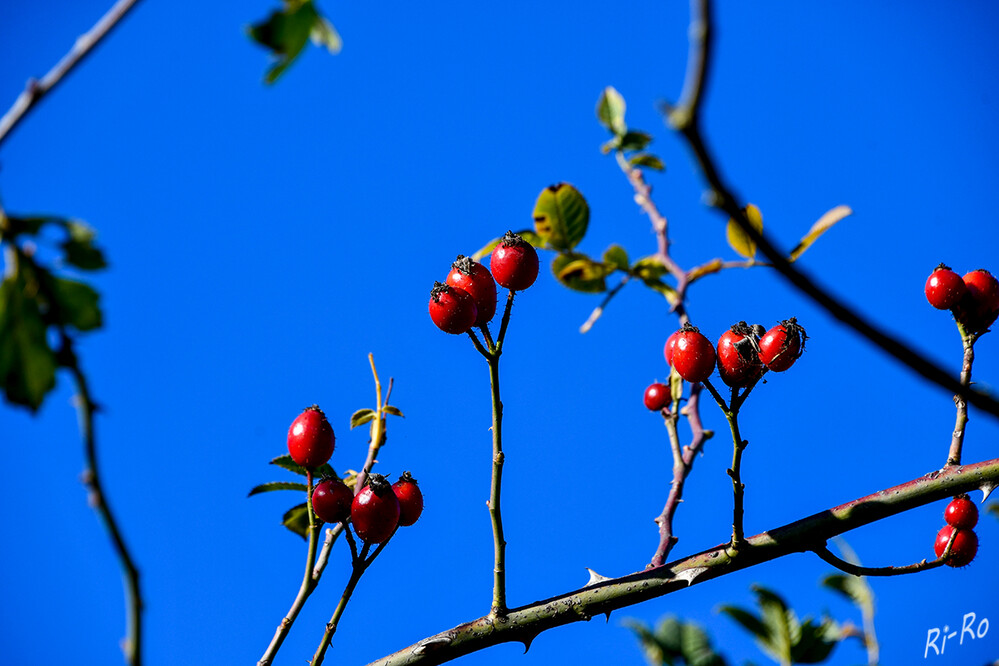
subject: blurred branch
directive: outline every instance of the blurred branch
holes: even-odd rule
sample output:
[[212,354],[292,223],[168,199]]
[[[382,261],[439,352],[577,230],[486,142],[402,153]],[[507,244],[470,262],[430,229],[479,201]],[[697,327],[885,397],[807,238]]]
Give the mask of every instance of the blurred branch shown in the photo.
[[396,653],[373,662],[369,666],[397,666],[412,664],[440,664],[504,642],[520,642],[528,646],[539,633],[556,627],[584,620],[661,596],[794,553],[812,550],[833,536],[917,507],[989,484],[999,483],[999,458],[971,465],[949,467],[746,539],[736,558],[728,554],[730,544],[726,543],[660,567],[609,580],[512,610],[502,619],[486,616],[424,639]]
[[78,37],[70,51],[40,80],[29,79],[24,90],[15,101],[13,105],[0,120],[0,146],[11,131],[38,103],[46,95],[78,64],[90,53],[93,49],[120,21],[134,6],[139,0],[118,0],[106,14],[86,33]]
[[962,384],[939,366],[914,351],[910,347],[869,322],[817,284],[809,277],[797,269],[783,253],[779,252],[766,235],[754,228],[732,190],[723,180],[716,161],[707,146],[700,128],[703,96],[709,78],[713,43],[711,0],[691,0],[690,51],[687,74],[680,102],[664,109],[667,121],[673,129],[681,133],[687,141],[711,190],[710,202],[733,219],[785,279],[843,323],[854,329],[882,350],[928,380],[960,396],[986,412],[999,417],[999,401],[986,393]]

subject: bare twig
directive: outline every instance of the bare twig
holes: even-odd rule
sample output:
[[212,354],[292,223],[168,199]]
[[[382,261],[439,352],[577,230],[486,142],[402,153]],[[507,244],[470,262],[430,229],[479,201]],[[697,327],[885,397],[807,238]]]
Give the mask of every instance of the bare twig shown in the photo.
[[854,576],[893,576],[916,573],[940,567],[945,563],[947,553],[933,561],[922,560],[921,562],[903,566],[893,566],[873,568],[856,565],[839,558],[829,551],[825,543],[823,545],[812,549],[819,557],[832,566],[844,572]]
[[396,653],[373,662],[370,666],[434,665],[443,663],[504,642],[530,643],[538,634],[550,629],[604,614],[794,553],[806,551],[834,536],[926,504],[999,481],[999,458],[972,465],[953,466],[855,500],[747,539],[737,558],[729,555],[730,544],[726,543],[656,568],[601,582],[509,611],[502,621],[486,616],[424,639]]
[[999,402],[989,394],[962,384],[947,372],[903,343],[866,320],[792,265],[784,253],[779,252],[767,236],[753,227],[734,193],[724,181],[714,158],[707,146],[700,128],[703,94],[709,77],[713,43],[711,0],[691,0],[690,52],[687,75],[680,103],[665,109],[666,119],[673,128],[685,137],[711,190],[710,203],[723,211],[737,223],[779,273],[793,285],[836,318],[862,335],[878,347],[926,379],[964,398],[970,403],[995,416],[999,416]]
[[40,80],[30,79],[24,90],[17,98],[12,106],[0,120],[0,146],[14,127],[38,104],[38,102],[69,74],[120,21],[134,6],[139,0],[118,0],[98,22],[86,33],[78,37],[70,51]]
[[[955,394],[954,401],[957,409],[956,420],[948,455],[947,465],[957,465],[961,464],[964,435],[968,420],[967,401],[961,394]],[[978,337],[977,333],[968,333],[961,324],[958,324],[961,333],[963,348],[963,360],[960,381],[963,387],[970,386],[972,369],[974,358],[974,345]]]

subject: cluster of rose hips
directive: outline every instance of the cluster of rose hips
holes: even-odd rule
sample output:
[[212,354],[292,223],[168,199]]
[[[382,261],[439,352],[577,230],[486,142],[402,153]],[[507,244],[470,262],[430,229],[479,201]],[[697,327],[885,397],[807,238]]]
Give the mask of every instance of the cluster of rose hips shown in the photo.
[[539,261],[536,250],[520,236],[508,231],[493,250],[490,260],[491,273],[485,266],[459,254],[444,283],[436,282],[431,292],[429,312],[434,323],[446,333],[463,334],[472,328],[485,326],[495,315],[497,303],[497,284],[512,291],[519,291],[530,287],[538,277]]
[[971,563],[977,553],[978,545],[977,535],[973,530],[978,520],[978,510],[975,504],[965,495],[961,495],[954,498],[945,509],[944,517],[947,524],[938,532],[934,546],[934,550],[938,558],[942,557],[953,536],[953,541],[949,555],[945,563],[952,567],[962,567]]
[[978,269],[970,272],[961,277],[944,264],[940,264],[931,274],[925,283],[924,292],[928,301],[933,307],[943,310],[951,310],[955,318],[968,333],[984,333],[999,318],[999,281],[990,273],[984,269]]
[[[665,359],[681,378],[691,383],[702,382],[708,379],[716,368],[723,382],[731,388],[745,388],[759,380],[766,371],[782,372],[788,370],[803,353],[806,334],[795,318],[790,318],[765,331],[761,325],[750,326],[742,320],[720,336],[716,346],[689,322],[668,337],[664,349]],[[654,383],[647,388],[644,397],[645,406],[652,411],[661,411],[670,401],[670,389],[662,383]]]
[[[366,543],[382,543],[394,533],[398,526],[409,526],[417,521],[423,510],[423,497],[416,480],[406,471],[396,483],[390,485],[383,475],[369,474],[366,485],[355,494],[340,478],[324,478],[314,488],[311,499],[315,515],[325,523],[345,523],[349,520],[358,536]],[[311,471],[327,463],[331,458],[335,445],[335,435],[327,419],[318,406],[313,405],[302,412],[290,425],[287,442],[289,453],[295,463]]]

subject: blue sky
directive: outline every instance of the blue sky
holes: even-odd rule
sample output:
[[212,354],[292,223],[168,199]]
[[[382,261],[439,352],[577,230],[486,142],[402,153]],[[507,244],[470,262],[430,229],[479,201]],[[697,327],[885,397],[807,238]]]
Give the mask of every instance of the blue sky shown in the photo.
[[[322,3],[345,42],[340,56],[310,49],[275,87],[261,84],[267,57],[242,31],[276,6],[269,3],[147,1],[0,149],[0,195],[10,213],[50,212],[84,219],[97,228],[112,267],[98,276],[107,326],[81,344],[82,359],[102,406],[97,431],[107,490],[144,574],[148,664],[252,663],[259,657],[299,586],[305,544],[278,524],[292,494],[245,498],[256,483],[288,478],[266,462],[284,451],[288,423],[314,401],[327,411],[338,437],[337,469],[362,465],[367,433],[347,429],[350,413],[373,402],[367,355],[371,351],[406,419],[393,421],[379,467],[393,474],[412,469],[427,497],[424,518],[396,538],[361,583],[330,654],[344,663],[364,663],[488,611],[492,544],[488,519],[489,399],[486,365],[467,341],[438,332],[426,314],[429,291],[458,253],[470,253],[505,230],[528,227],[536,194],[552,182],[571,181],[591,205],[590,231],[579,249],[596,255],[614,241],[635,257],[654,252],[654,238],[613,160],[598,151],[607,136],[592,112],[602,88],[612,84],[627,98],[629,125],[651,132],[668,172],[650,177],[682,266],[733,255],[725,243],[723,219],[702,204],[702,184],[684,144],[662,125],[655,103],[679,96],[687,51],[686,3],[512,2],[501,9],[466,3]],[[999,271],[994,195],[999,169],[997,15],[989,8],[921,2],[809,4],[721,2],[718,7],[717,67],[706,101],[705,130],[732,184],[763,211],[766,228],[788,249],[826,209],[845,203],[856,211],[803,256],[801,266],[839,296],[947,368],[958,370],[961,344],[949,317],[924,303],[922,282],[937,263]],[[503,360],[506,452],[504,505],[511,605],[520,605],[581,586],[588,566],[611,577],[642,569],[657,547],[654,523],[669,488],[668,444],[660,421],[640,403],[645,385],[667,375],[661,344],[676,325],[661,298],[632,285],[623,291],[588,335],[577,330],[600,298],[568,292],[544,269],[536,285],[518,299]],[[951,397],[886,360],[763,268],[706,278],[690,294],[691,317],[712,339],[741,318],[770,325],[793,314],[809,329],[808,352],[793,370],[769,381],[744,408],[747,533],[757,532],[930,472],[944,463],[954,417]],[[38,416],[0,407],[3,438],[0,650],[12,664],[117,663],[125,623],[118,567],[78,480],[83,465],[69,378],[64,376]],[[817,585],[830,568],[813,556],[797,555],[592,621],[544,633],[525,656],[509,644],[465,658],[466,664],[641,663],[642,656],[621,619],[677,614],[703,623],[732,662],[766,662],[746,634],[715,612],[719,603],[751,604],[754,581],[778,590],[801,612],[860,621],[855,610]],[[974,613],[999,624],[995,574],[999,521],[982,516],[979,558],[968,568],[874,581],[884,665],[920,663],[927,631]],[[0,107],[12,103],[28,76],[42,75],[106,9],[104,1],[48,1],[0,7]],[[697,463],[676,521],[679,556],[723,542],[730,531],[729,445],[719,435]],[[945,503],[939,503],[846,535],[866,565],[904,564],[929,556]],[[282,649],[278,664],[311,656],[346,578],[347,553],[338,548],[324,579]],[[968,462],[996,457],[997,423],[973,411],[965,453]],[[999,657],[999,628],[981,638],[925,663],[981,663]],[[993,334],[978,343],[975,377],[985,387],[997,385],[999,348]],[[830,663],[860,664],[863,652],[847,643]],[[724,431],[722,415],[706,407],[707,426]]]

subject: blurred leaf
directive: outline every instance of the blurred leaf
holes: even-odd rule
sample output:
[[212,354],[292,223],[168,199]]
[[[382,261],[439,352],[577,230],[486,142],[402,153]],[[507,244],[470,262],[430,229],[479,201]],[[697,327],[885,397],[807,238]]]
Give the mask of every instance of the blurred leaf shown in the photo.
[[12,236],[21,234],[36,235],[46,223],[51,223],[63,224],[66,222],[64,219],[52,216],[33,216],[23,217],[7,216],[8,233]]
[[723,262],[719,257],[704,264],[697,266],[688,272],[687,277],[689,282],[693,282],[707,275],[717,273],[721,271],[723,267]]
[[[523,230],[515,232],[527,242],[536,248],[541,249],[545,248],[544,241],[532,230]],[[473,261],[479,262],[497,246],[501,240],[501,237],[496,237],[472,255]]]
[[[727,237],[729,245],[739,254],[748,259],[753,259],[756,253],[756,244],[742,228],[734,218],[730,218],[727,225]],[[751,226],[759,232],[763,230],[763,222],[761,213],[755,205],[749,204],[743,209]]]
[[766,640],[769,636],[766,626],[762,623],[758,617],[743,609],[735,606],[724,605],[719,608],[719,612],[724,613],[737,622],[745,629],[761,640]]
[[627,272],[629,270],[630,262],[626,251],[620,246],[615,244],[607,248],[602,256],[603,263],[616,269]]
[[310,39],[334,53],[340,49],[340,39],[331,25],[324,18],[320,16],[311,0],[298,1],[286,0],[283,9],[272,12],[268,18],[248,28],[248,34],[254,40],[271,51],[277,62],[268,70],[264,81],[269,84],[273,84],[297,58]]
[[545,188],[537,199],[533,214],[536,233],[546,245],[557,250],[571,250],[581,241],[587,230],[590,215],[588,204],[578,190],[565,182]]
[[838,222],[853,213],[849,206],[840,205],[827,212],[813,225],[809,231],[791,251],[789,258],[793,262],[810,247],[821,235]]
[[629,151],[638,150],[643,150],[652,140],[652,136],[644,132],[631,130],[625,133],[620,139],[620,149]]
[[715,652],[705,631],[694,622],[685,622],[669,615],[658,623],[654,632],[644,623],[634,620],[627,620],[623,623],[634,632],[641,642],[647,661],[654,666],[725,666],[725,660]]
[[[290,455],[286,454],[274,458],[270,462],[270,464],[278,466],[302,476],[306,476],[306,469],[294,462]],[[323,464],[315,469],[314,478],[336,477],[337,475],[334,469],[328,464]]]
[[67,220],[65,225],[69,238],[61,244],[64,253],[66,262],[83,270],[95,270],[105,268],[107,265],[102,252],[92,244],[97,233],[93,229],[84,223],[76,220]]
[[863,577],[848,576],[843,574],[831,574],[822,579],[821,584],[825,587],[838,592],[858,606],[862,608],[872,605],[872,593],[870,588]]
[[605,276],[611,272],[603,264],[594,261],[585,255],[576,253],[565,253],[557,256],[552,262],[552,272],[563,285],[573,290],[588,293],[599,293],[606,290]]
[[374,418],[376,414],[374,410],[366,408],[355,411],[350,418],[350,427],[351,429],[369,422]]
[[46,329],[36,296],[37,284],[30,289],[23,269],[4,279],[0,287],[0,378],[6,399],[12,403],[29,407],[33,411],[37,410],[46,395],[55,385],[56,358],[47,341]]
[[672,656],[678,656],[681,652],[681,641],[682,623],[674,616],[668,616],[658,623],[655,630],[655,638],[663,648],[666,653]]
[[270,482],[256,486],[249,492],[248,497],[258,494],[268,492],[280,490],[286,490],[307,491],[308,489],[306,484],[294,482]]
[[631,272],[642,280],[647,286],[664,295],[670,304],[676,304],[677,296],[675,289],[661,280],[660,278],[668,273],[666,266],[656,257],[654,255],[641,258],[632,265]]
[[608,86],[602,93],[597,105],[596,114],[601,124],[616,135],[624,135],[627,131],[624,117],[626,106],[624,98],[612,87]]
[[999,502],[991,502],[986,508],[986,512],[993,514],[997,518],[999,518]]
[[707,635],[700,626],[692,622],[685,622],[681,628],[681,652],[687,666],[725,666],[725,660],[713,650]]
[[66,326],[71,326],[80,331],[94,330],[102,325],[102,315],[98,304],[99,296],[97,292],[88,285],[77,281],[47,276],[41,279],[46,279],[51,290],[55,303],[51,304],[51,312],[58,322]]
[[673,660],[667,657],[660,643],[644,623],[634,620],[625,620],[623,624],[634,632],[638,638],[642,646],[643,652],[648,663],[652,666],[657,666],[663,664],[670,666],[673,664]]
[[404,417],[404,414],[396,407],[391,405],[387,405],[383,408],[385,413],[398,416],[400,417]]
[[813,619],[806,619],[799,631],[791,652],[792,663],[805,664],[821,663],[827,659],[839,641],[839,626],[829,618],[824,618],[821,624],[816,625]]
[[632,156],[628,161],[633,166],[641,166],[651,168],[658,171],[665,171],[666,167],[660,158],[650,153],[639,153]]
[[282,524],[291,531],[307,540],[309,525],[307,503],[302,503],[285,512],[282,519]]

